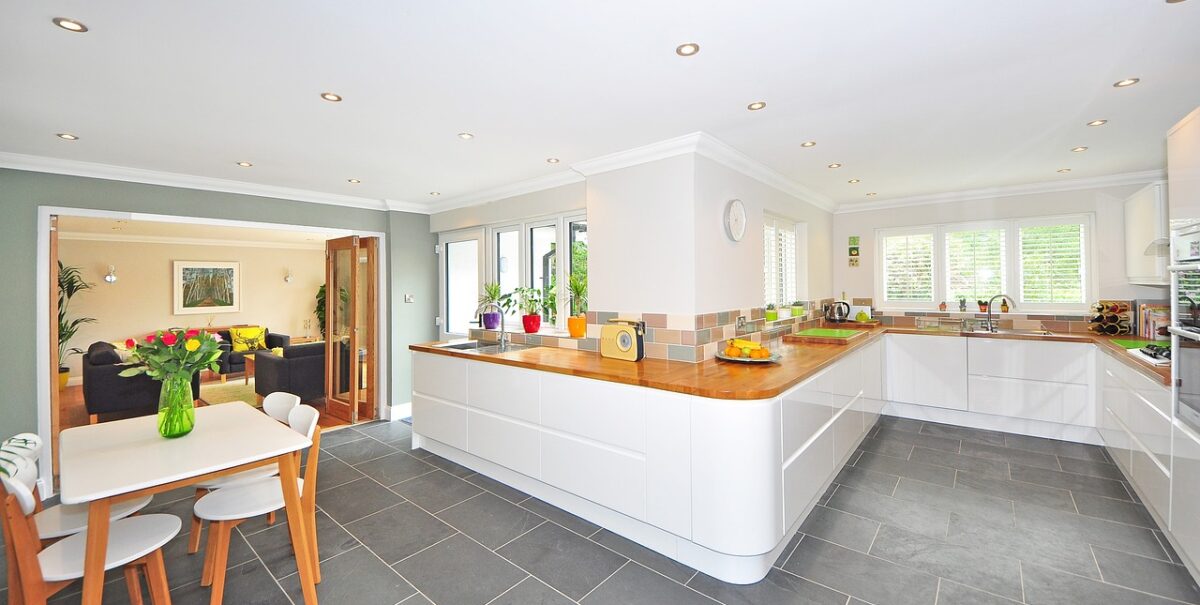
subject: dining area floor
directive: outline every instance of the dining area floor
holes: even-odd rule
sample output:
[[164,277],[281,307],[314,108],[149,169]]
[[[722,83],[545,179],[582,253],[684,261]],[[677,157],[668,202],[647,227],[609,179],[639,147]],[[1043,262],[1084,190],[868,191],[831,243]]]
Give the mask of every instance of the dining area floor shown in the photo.
[[[411,450],[411,428],[400,422],[379,422],[325,432],[318,470],[317,530],[322,577],[317,593],[323,603],[365,605],[513,605],[582,603],[589,605],[763,604],[826,603],[831,605],[1071,603],[1200,604],[1200,589],[1102,449],[1091,446],[887,417],[882,417],[761,583],[740,587],[715,580],[571,514],[424,450]],[[242,605],[303,603],[285,520],[270,526],[260,517],[238,526],[231,541],[225,602]],[[199,585],[203,554],[187,555],[187,524],[164,550],[173,603],[207,603],[209,590]],[[157,494],[145,512],[171,513],[190,520],[192,489]],[[109,572],[103,602],[129,602],[121,573]],[[79,603],[78,583],[50,600],[54,603]],[[0,585],[0,603],[6,602],[7,587]]]

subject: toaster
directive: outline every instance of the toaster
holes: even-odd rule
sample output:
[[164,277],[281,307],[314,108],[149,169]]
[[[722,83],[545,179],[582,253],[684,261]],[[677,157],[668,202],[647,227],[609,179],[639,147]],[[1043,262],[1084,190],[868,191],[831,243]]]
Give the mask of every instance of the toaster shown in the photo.
[[611,325],[606,325],[601,328],[600,349],[600,356],[630,361],[639,361],[644,358],[645,350],[644,340],[645,328],[645,323],[640,321],[614,319],[610,320]]

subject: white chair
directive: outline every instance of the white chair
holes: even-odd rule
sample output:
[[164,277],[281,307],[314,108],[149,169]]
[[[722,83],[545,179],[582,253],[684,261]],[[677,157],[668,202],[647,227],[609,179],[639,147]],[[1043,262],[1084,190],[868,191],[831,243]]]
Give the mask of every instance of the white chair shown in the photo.
[[[30,486],[35,504],[35,518],[40,540],[47,541],[58,539],[86,530],[88,519],[88,506],[84,504],[66,505],[60,504],[44,509],[35,481]],[[30,462],[36,477],[36,466],[42,450],[42,441],[37,435],[27,433],[16,435],[0,443],[0,454],[19,455]],[[146,507],[153,500],[150,495],[141,498],[114,503],[110,509],[110,520],[116,520],[130,516]]]
[[[277,511],[285,506],[280,480],[274,477],[218,489],[199,499],[194,506],[194,516],[209,521],[209,535],[201,584],[212,586],[210,605],[219,605],[222,601],[230,538],[233,528],[247,519]],[[289,426],[312,440],[308,462],[303,478],[299,479],[300,500],[303,516],[312,537],[310,544],[310,556],[313,561],[318,560],[315,530],[315,492],[320,442],[319,413],[316,409],[303,404],[289,413]],[[318,568],[315,580],[320,581]]]
[[[195,497],[197,501],[207,493],[218,488],[229,487],[265,478],[277,476],[279,471],[277,465],[272,464],[223,477],[195,485]],[[274,392],[264,398],[262,406],[264,412],[281,423],[287,423],[289,413],[300,405],[300,396],[284,392]],[[198,552],[201,537],[202,521],[193,515],[188,552],[192,554]],[[275,519],[272,512],[268,517],[268,523],[273,526]]]
[[[36,518],[34,514],[36,499],[30,486],[36,478],[36,467],[24,459],[13,476],[0,476],[0,499],[3,505],[3,531],[6,537],[5,549],[10,571],[10,598],[12,602],[30,605],[45,605],[48,598],[83,576],[87,537],[86,531],[72,535],[45,548],[41,547]],[[140,605],[142,601],[138,572],[145,571],[151,595],[151,602],[157,605],[170,605],[169,587],[161,548],[179,533],[182,523],[175,515],[153,514],[116,520],[111,523],[104,567],[106,571],[123,566],[131,603]]]

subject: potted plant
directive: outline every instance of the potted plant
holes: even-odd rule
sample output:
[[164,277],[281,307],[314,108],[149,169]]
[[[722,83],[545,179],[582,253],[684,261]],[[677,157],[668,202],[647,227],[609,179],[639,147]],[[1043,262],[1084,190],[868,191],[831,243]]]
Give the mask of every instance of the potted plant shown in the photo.
[[[319,288],[315,298],[316,302],[314,313],[318,321],[318,325],[322,338],[325,338],[326,326],[326,285],[322,284]],[[341,288],[339,293],[341,301],[340,312],[344,310],[349,302],[349,291],[345,288]],[[211,320],[208,325],[211,325]]]
[[95,322],[95,318],[85,317],[80,317],[72,319],[68,317],[68,306],[75,295],[83,291],[91,289],[93,285],[84,281],[78,268],[65,265],[58,260],[58,342],[59,384],[60,390],[65,387],[69,379],[69,369],[66,364],[67,357],[76,354],[82,354],[83,350],[73,347],[68,349],[68,344],[75,335],[81,325]]
[[979,300],[977,302],[980,313],[986,313],[988,310],[989,304],[987,301]]
[[792,315],[794,317],[803,317],[805,314],[805,310],[804,303],[798,300],[791,303]]
[[522,314],[522,323],[525,333],[536,333],[540,330],[541,324],[541,312],[543,308],[543,302],[540,291],[534,288],[521,287],[516,289],[513,293],[517,300],[517,306]]
[[192,376],[199,370],[207,369],[213,372],[220,371],[217,361],[220,356],[219,337],[206,331],[173,329],[147,335],[142,343],[129,338],[125,344],[132,352],[132,359],[140,363],[121,372],[120,376],[129,377],[145,374],[161,382],[157,425],[160,435],[166,438],[180,437],[191,432],[195,425],[194,396],[191,389]]
[[587,284],[586,275],[572,275],[569,279],[569,287],[571,298],[572,315],[567,320],[569,335],[573,338],[582,338],[586,336]]
[[790,305],[784,304],[780,304],[777,309],[778,317],[781,319],[786,319],[792,317],[792,309]]
[[[479,298],[479,306],[478,308],[481,312],[485,306],[494,303],[498,305],[507,312],[511,306],[511,299],[507,298],[502,295],[501,287],[498,282],[489,282],[484,284],[483,288],[483,292]],[[502,311],[482,311],[482,324],[484,329],[494,330],[500,327]]]
[[774,303],[769,303],[766,307],[765,314],[765,318],[767,322],[776,321],[779,319],[779,314]]

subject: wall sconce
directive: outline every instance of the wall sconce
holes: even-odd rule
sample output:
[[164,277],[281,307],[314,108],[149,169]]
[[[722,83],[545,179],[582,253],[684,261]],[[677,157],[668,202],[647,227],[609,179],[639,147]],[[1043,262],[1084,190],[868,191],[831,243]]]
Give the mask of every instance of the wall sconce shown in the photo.
[[285,269],[285,274],[283,278],[284,282],[290,284],[293,280],[293,275],[290,269]]
[[115,273],[115,266],[109,264],[108,268],[108,272],[103,278],[106,283],[111,284],[115,284],[118,279]]

